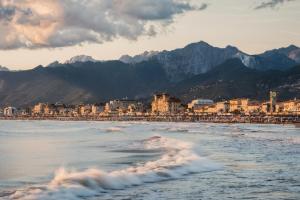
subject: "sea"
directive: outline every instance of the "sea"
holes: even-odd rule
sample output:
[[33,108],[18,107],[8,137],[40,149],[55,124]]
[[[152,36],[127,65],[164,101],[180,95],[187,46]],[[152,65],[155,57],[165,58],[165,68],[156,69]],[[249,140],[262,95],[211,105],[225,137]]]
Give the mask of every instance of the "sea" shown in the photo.
[[163,199],[202,200],[252,199],[271,200],[300,200],[300,129],[292,125],[188,123],[144,122],[96,122],[84,121],[80,122],[46,121],[0,121],[0,200],[7,200],[136,200],[158,200]]

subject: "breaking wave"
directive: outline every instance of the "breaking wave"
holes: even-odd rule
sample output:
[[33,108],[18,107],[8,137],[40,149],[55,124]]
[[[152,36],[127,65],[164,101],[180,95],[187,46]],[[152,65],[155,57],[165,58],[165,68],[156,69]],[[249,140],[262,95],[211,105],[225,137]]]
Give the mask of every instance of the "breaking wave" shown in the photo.
[[153,183],[168,180],[177,179],[189,174],[219,170],[221,166],[203,157],[201,157],[194,151],[194,147],[192,143],[182,141],[165,137],[158,136],[154,136],[141,142],[145,150],[151,150],[162,149],[163,151],[162,156],[157,160],[144,163],[140,163],[134,166],[121,170],[106,172],[95,168],[82,171],[72,171],[62,168],[56,171],[55,175],[52,181],[46,186],[17,191],[13,194],[9,196],[9,199],[21,199],[27,200],[42,199],[44,200],[71,199],[77,200],[83,198],[99,196],[112,190],[118,190],[125,189],[129,187],[138,186],[147,183]]

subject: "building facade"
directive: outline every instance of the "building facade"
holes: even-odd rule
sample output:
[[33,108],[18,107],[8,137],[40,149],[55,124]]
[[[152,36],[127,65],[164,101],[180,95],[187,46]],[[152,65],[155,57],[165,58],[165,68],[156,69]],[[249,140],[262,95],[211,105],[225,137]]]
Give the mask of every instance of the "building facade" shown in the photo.
[[192,111],[200,110],[202,108],[206,106],[214,104],[214,101],[209,99],[196,99],[194,100],[190,103],[188,105],[188,109]]
[[17,109],[14,107],[6,107],[5,109],[4,107],[3,114],[3,115],[7,117],[11,117],[17,114]]
[[164,93],[162,94],[158,94],[154,95],[154,98],[151,104],[152,109],[152,113],[159,114],[176,114],[184,110],[179,99],[172,97],[169,95]]
[[107,103],[106,102],[105,108],[105,112],[108,113],[127,113],[130,106],[133,107],[138,107],[139,102],[132,100],[123,99],[121,100],[113,100]]
[[44,114],[45,110],[46,104],[42,103],[39,103],[35,105],[32,110],[32,113],[37,115],[38,114]]
[[234,99],[229,101],[229,112],[243,112],[247,111],[248,107],[249,99],[245,99],[243,98],[241,99]]

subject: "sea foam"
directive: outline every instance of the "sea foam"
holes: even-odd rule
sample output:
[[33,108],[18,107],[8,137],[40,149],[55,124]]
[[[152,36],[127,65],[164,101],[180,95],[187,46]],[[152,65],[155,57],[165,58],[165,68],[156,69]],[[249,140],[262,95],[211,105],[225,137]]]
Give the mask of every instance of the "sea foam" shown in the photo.
[[72,199],[76,200],[85,197],[101,196],[101,194],[114,190],[120,190],[148,183],[153,183],[168,180],[177,179],[189,174],[212,171],[221,169],[220,165],[213,162],[206,158],[199,156],[194,150],[194,145],[188,142],[184,142],[176,139],[158,136],[154,136],[142,141],[143,147],[148,150],[163,149],[163,155],[157,160],[144,163],[140,163],[125,169],[108,172],[99,169],[93,168],[82,171],[73,171],[62,168],[56,171],[55,175],[52,181],[44,187],[36,189],[27,189],[22,191],[18,191],[8,197],[11,199],[34,200],[37,199],[49,200],[66,199]]

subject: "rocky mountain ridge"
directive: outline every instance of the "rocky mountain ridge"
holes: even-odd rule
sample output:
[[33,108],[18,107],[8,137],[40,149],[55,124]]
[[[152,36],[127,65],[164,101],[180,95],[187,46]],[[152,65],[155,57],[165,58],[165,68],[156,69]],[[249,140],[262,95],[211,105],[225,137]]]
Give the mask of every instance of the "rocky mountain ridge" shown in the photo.
[[150,53],[145,53],[131,57],[127,55],[120,58],[121,61],[127,63],[136,63],[153,59],[157,59],[163,66],[170,80],[174,82],[180,81],[192,76],[205,73],[211,70],[216,66],[231,58],[237,58],[241,60],[245,66],[253,69],[264,70],[274,69],[281,70],[285,70],[300,63],[300,48],[293,45],[289,46],[289,47],[271,50],[261,54],[255,55],[250,55],[241,51],[237,48],[229,45],[224,48],[215,47],[201,40],[200,42],[187,45],[183,48],[175,49],[175,50]]

